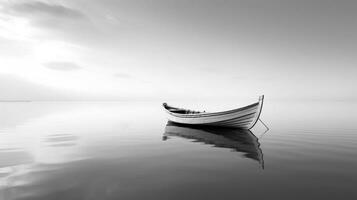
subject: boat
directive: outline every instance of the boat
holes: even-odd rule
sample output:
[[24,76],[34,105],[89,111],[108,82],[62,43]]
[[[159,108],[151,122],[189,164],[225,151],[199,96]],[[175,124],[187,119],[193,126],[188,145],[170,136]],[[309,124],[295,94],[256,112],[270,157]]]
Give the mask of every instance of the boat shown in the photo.
[[164,110],[166,111],[169,121],[181,124],[207,126],[212,126],[227,127],[245,129],[251,129],[256,124],[259,119],[262,109],[264,99],[264,95],[259,97],[259,101],[244,107],[239,108],[231,110],[219,112],[215,112],[197,111],[170,106],[166,103],[163,103]]
[[253,160],[257,161],[264,170],[264,164],[263,153],[260,147],[260,144],[257,137],[249,130],[231,128],[225,127],[203,126],[195,126],[175,123],[169,121],[165,128],[165,132],[163,138],[165,141],[173,137],[178,137],[188,139],[193,142],[197,142],[209,145],[216,148],[224,148],[233,150],[234,152],[238,152],[243,153],[242,156]]

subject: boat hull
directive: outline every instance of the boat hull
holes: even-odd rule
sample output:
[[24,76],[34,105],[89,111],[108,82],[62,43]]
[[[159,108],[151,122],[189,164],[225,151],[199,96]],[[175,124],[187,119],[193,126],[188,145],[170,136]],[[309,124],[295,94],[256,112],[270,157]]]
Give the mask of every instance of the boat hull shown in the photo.
[[259,97],[259,102],[240,108],[232,110],[222,112],[210,113],[202,112],[198,113],[186,114],[176,113],[171,111],[164,106],[165,110],[167,113],[168,120],[176,123],[192,125],[218,126],[221,127],[229,127],[245,129],[249,129],[253,127],[256,123],[259,118],[262,108],[263,104],[264,96]]

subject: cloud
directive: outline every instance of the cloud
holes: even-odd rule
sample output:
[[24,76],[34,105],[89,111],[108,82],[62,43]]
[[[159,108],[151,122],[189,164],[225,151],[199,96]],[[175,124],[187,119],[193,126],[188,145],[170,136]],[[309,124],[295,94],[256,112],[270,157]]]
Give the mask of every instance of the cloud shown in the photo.
[[[0,26],[6,18],[7,26],[3,27],[9,32],[18,32],[19,35],[33,40],[54,39],[63,41],[65,40],[69,42],[78,44],[81,41],[87,43],[91,41],[97,34],[96,28],[88,15],[81,10],[66,3],[57,3],[37,1],[26,1],[14,2],[13,1],[3,4],[0,3]],[[1,19],[2,15],[4,19]]]
[[51,4],[43,2],[36,1],[34,2],[27,2],[20,4],[15,4],[10,6],[10,9],[16,13],[27,14],[34,16],[32,15],[45,15],[64,18],[68,18],[72,20],[75,19],[83,19],[87,17],[81,12],[81,11],[67,7],[63,5],[57,4]]
[[132,76],[128,74],[122,73],[116,73],[115,72],[114,77],[122,79],[128,79],[132,78]]
[[70,62],[47,62],[49,63],[45,63],[44,66],[48,68],[53,70],[64,71],[68,71],[77,70],[81,69],[81,67],[74,63]]

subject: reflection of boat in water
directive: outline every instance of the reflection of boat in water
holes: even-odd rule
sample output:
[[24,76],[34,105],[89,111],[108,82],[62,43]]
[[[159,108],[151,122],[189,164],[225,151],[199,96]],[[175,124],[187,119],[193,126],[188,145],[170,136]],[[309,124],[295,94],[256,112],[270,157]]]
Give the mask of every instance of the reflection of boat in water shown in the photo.
[[167,140],[171,136],[175,136],[194,140],[194,142],[201,142],[205,144],[209,144],[219,148],[226,148],[231,149],[235,151],[244,153],[244,157],[252,159],[258,161],[264,169],[264,163],[262,150],[260,148],[260,144],[257,137],[249,130],[236,129],[219,127],[201,126],[201,127],[184,125],[171,122],[168,122],[166,126],[164,135],[163,140]]

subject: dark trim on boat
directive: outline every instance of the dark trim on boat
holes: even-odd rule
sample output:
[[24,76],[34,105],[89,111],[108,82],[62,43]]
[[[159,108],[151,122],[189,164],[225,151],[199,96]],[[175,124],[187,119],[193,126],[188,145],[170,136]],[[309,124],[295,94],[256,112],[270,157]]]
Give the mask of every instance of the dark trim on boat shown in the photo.
[[221,122],[222,121],[215,122],[211,122],[213,123],[228,124],[234,124],[249,123],[251,122],[255,119],[247,119],[243,120],[236,120]]
[[[244,117],[250,116],[256,114],[256,112],[252,113],[251,113],[244,115],[238,117],[225,120],[217,121],[218,122],[213,122],[211,123],[225,122],[226,122],[239,119],[244,120],[246,120]],[[248,118],[246,119],[251,119],[249,118]],[[240,119],[243,118],[245,119]]]
[[248,120],[250,121],[238,122],[230,122],[221,123],[219,122],[211,123],[209,124],[216,125],[231,126],[235,127],[236,126],[243,126],[248,125],[254,120]]

